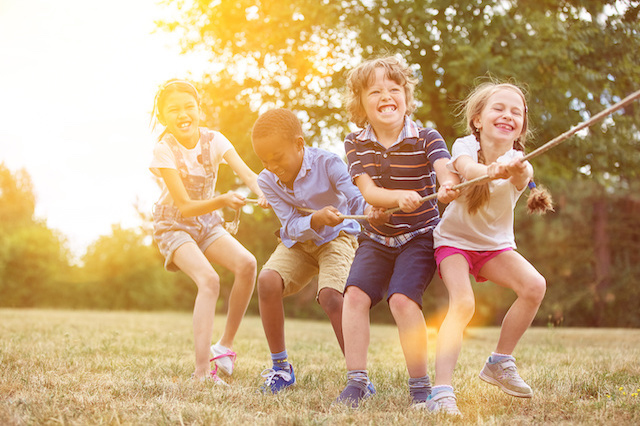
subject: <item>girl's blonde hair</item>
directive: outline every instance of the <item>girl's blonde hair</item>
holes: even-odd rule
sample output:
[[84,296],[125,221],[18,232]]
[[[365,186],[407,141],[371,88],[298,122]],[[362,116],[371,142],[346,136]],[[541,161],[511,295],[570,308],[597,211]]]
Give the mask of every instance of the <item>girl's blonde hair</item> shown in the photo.
[[[468,133],[475,135],[481,147],[478,153],[478,162],[485,165],[485,160],[482,150],[482,143],[479,131],[474,124],[474,120],[479,117],[486,106],[490,97],[500,90],[511,90],[520,96],[523,102],[524,108],[523,126],[521,134],[513,143],[513,148],[524,153],[526,140],[531,136],[528,117],[528,108],[525,94],[523,89],[513,83],[501,83],[492,81],[479,84],[462,103]],[[552,200],[551,196],[545,188],[535,186],[531,189],[527,203],[528,213],[534,213],[543,214],[550,210],[553,211]],[[488,203],[490,196],[489,183],[471,186],[466,192],[468,210],[470,214],[476,213],[480,208]]]
[[[162,114],[162,110],[167,98],[171,93],[180,92],[188,93],[193,96],[199,107],[200,103],[200,98],[195,86],[186,80],[176,79],[170,79],[163,84],[155,95],[151,121],[152,119],[152,127],[154,130],[157,123],[164,125],[164,118]],[[160,141],[166,133],[166,128],[159,137]]]
[[367,123],[367,118],[361,98],[362,93],[373,83],[376,69],[381,68],[385,70],[386,77],[404,87],[406,103],[406,114],[409,116],[415,111],[416,105],[414,98],[414,90],[418,80],[413,76],[413,72],[409,66],[402,60],[394,56],[386,56],[366,60],[348,73],[347,80],[347,110],[351,121],[362,129]]

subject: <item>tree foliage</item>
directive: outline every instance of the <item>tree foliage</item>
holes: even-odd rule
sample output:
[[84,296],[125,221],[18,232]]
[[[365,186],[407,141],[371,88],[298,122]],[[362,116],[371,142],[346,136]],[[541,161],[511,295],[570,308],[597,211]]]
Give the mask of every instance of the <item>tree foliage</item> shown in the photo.
[[[262,168],[250,144],[250,130],[260,111],[280,105],[298,111],[308,144],[342,153],[343,135],[353,127],[348,122],[343,99],[346,73],[362,59],[383,54],[401,54],[414,68],[419,79],[415,118],[438,129],[449,144],[464,132],[457,114],[459,104],[479,80],[492,77],[524,84],[528,90],[529,117],[536,133],[529,149],[533,149],[640,88],[640,2],[636,0],[543,0],[537,1],[495,0],[235,0],[167,0],[163,3],[176,12],[174,21],[158,22],[159,27],[174,33],[185,49],[210,56],[210,72],[198,77],[207,126],[218,129],[230,139],[243,159],[256,171]],[[556,201],[556,213],[542,217],[526,216],[519,206],[516,223],[518,249],[545,275],[549,285],[546,298],[536,322],[573,325],[640,326],[640,318],[627,313],[639,310],[640,294],[635,283],[640,272],[640,234],[635,231],[640,202],[636,194],[640,185],[640,106],[636,102],[534,160],[537,181],[549,187]],[[163,271],[162,259],[151,240],[148,214],[139,230],[117,227],[91,244],[80,266],[71,266],[64,239],[34,216],[36,202],[29,176],[25,171],[12,172],[0,163],[0,304],[4,306],[61,306],[110,309],[191,309],[196,288],[187,276]],[[263,264],[276,246],[277,217],[268,211],[246,207],[237,237]],[[478,286],[476,324],[498,323],[514,296],[489,285]],[[287,315],[322,316],[311,288],[286,303]],[[437,278],[427,292],[424,306],[431,318],[446,302],[446,292]],[[244,188],[228,167],[220,167],[219,192]],[[227,298],[233,277],[217,267],[222,279],[222,301]],[[372,314],[377,320],[388,319],[388,310],[379,309]],[[258,313],[255,297],[248,312]]]
[[[449,143],[464,130],[457,128],[456,106],[468,93],[479,77],[490,75],[500,79],[512,79],[529,86],[530,116],[538,131],[537,145],[542,143],[637,89],[640,81],[637,50],[640,45],[639,2],[573,0],[569,1],[424,0],[316,1],[241,1],[221,1],[165,2],[179,6],[175,21],[159,23],[161,27],[177,33],[186,51],[210,52],[213,72],[203,78],[211,117],[236,116],[229,124],[241,122],[244,133],[233,143],[248,144],[247,131],[257,110],[275,106],[285,106],[302,112],[311,135],[338,136],[325,142],[339,143],[347,124],[342,97],[345,73],[362,58],[387,52],[400,54],[415,67],[420,79],[418,98],[421,105],[414,115],[423,122],[433,124]],[[558,148],[562,161],[542,160],[552,173],[564,178],[574,176],[577,169],[589,170],[587,175],[599,179],[614,172],[633,178],[638,168],[630,167],[627,154],[638,142],[637,107],[632,106],[602,126],[594,127],[586,140]]]
[[50,306],[56,303],[57,296],[64,285],[65,274],[68,272],[69,254],[65,247],[63,238],[41,221],[34,217],[35,201],[31,179],[27,172],[23,170],[13,172],[0,162],[0,296],[0,306],[20,307],[25,306]]
[[163,260],[157,248],[144,233],[137,229],[128,229],[114,224],[111,234],[101,236],[88,248],[83,260],[84,291],[91,306],[106,309],[141,309],[148,310],[191,307],[195,296],[195,288],[183,289],[180,281],[181,277],[162,270]]
[[[536,134],[529,149],[535,148],[640,88],[640,5],[639,1],[547,0],[532,2],[509,0],[364,0],[200,1],[165,1],[177,9],[174,21],[160,22],[159,26],[178,35],[185,51],[210,52],[212,72],[202,77],[209,123],[227,135],[253,167],[260,168],[250,148],[249,129],[258,112],[279,105],[299,111],[310,143],[340,151],[341,141],[349,127],[343,101],[346,72],[365,57],[399,53],[414,67],[420,80],[416,95],[419,105],[414,118],[437,128],[449,144],[464,132],[457,114],[460,103],[479,80],[489,78],[519,82],[528,88],[529,116]],[[559,202],[556,213],[545,218],[528,217],[519,211],[517,222],[520,249],[543,271],[549,282],[548,305],[555,307],[540,314],[557,322],[569,312],[587,311],[575,323],[585,323],[599,300],[621,300],[622,287],[617,285],[640,272],[624,253],[606,242],[621,237],[624,245],[638,251],[638,240],[634,233],[620,233],[620,223],[628,224],[635,207],[618,210],[614,206],[636,206],[633,191],[637,186],[640,163],[640,107],[635,103],[535,160],[536,180],[547,185]],[[614,277],[596,278],[597,270],[613,271]],[[596,208],[602,199],[606,204],[605,215]],[[598,308],[601,313],[612,307],[606,303]]]

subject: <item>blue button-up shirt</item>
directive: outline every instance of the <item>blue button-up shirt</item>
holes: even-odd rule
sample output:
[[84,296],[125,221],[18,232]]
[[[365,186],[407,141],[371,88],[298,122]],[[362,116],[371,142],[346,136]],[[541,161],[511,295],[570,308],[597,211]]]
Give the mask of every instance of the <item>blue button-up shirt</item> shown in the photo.
[[298,207],[317,210],[330,205],[335,207],[344,215],[362,215],[367,205],[358,188],[354,185],[343,160],[336,154],[317,148],[305,147],[301,168],[293,184],[293,189],[289,189],[275,174],[265,169],[258,175],[258,185],[281,222],[280,237],[285,246],[292,247],[296,242],[313,241],[319,246],[336,238],[341,230],[356,236],[361,230],[360,224],[355,219],[346,219],[335,227],[323,226],[317,233],[311,226],[311,213],[301,212]]

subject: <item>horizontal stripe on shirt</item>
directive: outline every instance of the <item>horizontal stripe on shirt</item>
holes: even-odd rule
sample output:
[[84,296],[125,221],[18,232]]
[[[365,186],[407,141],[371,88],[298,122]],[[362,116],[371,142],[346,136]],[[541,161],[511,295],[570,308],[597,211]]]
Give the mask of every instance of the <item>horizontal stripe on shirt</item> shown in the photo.
[[[414,122],[407,118],[396,144],[386,148],[379,143],[371,126],[348,135],[345,141],[345,149],[349,163],[349,173],[354,180],[359,176],[366,173],[377,186],[389,189],[411,190],[419,193],[422,198],[435,193],[436,185],[436,177],[433,165],[439,158],[449,159],[450,155],[442,136],[433,128],[420,128]],[[364,224],[366,234],[376,241],[386,244],[404,244],[416,235],[427,232],[439,222],[439,215],[436,200],[429,200],[414,211],[409,213],[399,212],[392,214],[389,223],[374,227],[368,223]],[[370,236],[378,234],[380,238]],[[396,240],[390,242],[390,237]]]

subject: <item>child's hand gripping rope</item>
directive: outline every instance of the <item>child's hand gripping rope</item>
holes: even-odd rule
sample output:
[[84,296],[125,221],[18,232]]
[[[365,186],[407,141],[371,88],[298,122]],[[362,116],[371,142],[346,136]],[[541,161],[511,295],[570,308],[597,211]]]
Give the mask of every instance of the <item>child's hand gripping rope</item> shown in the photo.
[[[519,159],[521,163],[527,161],[544,153],[563,142],[581,130],[588,127],[607,116],[640,98],[640,89],[610,107],[593,116],[589,119],[572,128]],[[501,177],[494,173],[494,177],[486,175],[452,186],[450,182],[444,182],[439,189],[437,193],[422,197],[419,201],[420,204],[437,198],[446,203],[456,196],[453,193],[470,186],[481,184]],[[387,209],[383,214],[381,209],[376,208],[375,216],[379,221],[382,214],[387,216],[401,210],[400,206],[395,208]],[[348,215],[338,214],[343,219],[368,220],[372,214],[368,215]],[[303,208],[297,208],[301,211],[314,214],[315,210]],[[259,204],[259,200],[253,199],[245,199],[247,203]]]

